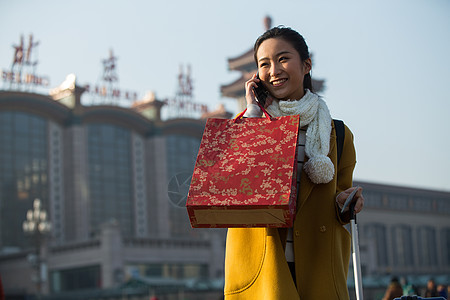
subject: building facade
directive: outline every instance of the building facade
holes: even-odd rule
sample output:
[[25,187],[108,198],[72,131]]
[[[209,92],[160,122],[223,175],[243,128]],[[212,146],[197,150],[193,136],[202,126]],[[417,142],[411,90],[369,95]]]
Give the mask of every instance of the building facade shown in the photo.
[[362,250],[363,272],[368,276],[374,276],[386,274],[394,274],[400,276],[413,276],[428,275],[432,278],[450,274],[450,193],[406,187],[390,186],[371,183],[355,182],[364,187],[365,206],[363,211],[358,217],[360,240]]
[[[205,123],[204,119],[179,118],[161,122],[160,113],[162,102],[155,99],[137,102],[130,108],[108,105],[85,106],[80,103],[84,90],[73,81],[52,91],[50,96],[16,91],[0,91],[0,271],[6,292],[51,294],[86,289],[110,289],[119,287],[130,278],[145,277],[173,280],[215,278],[223,278],[224,230],[195,230],[191,228],[184,203]],[[52,226],[51,235],[40,241],[37,268],[30,260],[36,251],[35,236],[27,236],[21,226],[36,197],[40,199],[43,207],[49,214]],[[217,117],[229,117],[228,113],[221,111]]]

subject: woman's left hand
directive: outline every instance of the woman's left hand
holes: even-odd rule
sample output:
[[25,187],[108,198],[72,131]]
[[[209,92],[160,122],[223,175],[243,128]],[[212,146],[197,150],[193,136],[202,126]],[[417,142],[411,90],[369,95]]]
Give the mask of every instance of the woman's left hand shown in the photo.
[[[354,210],[355,213],[360,213],[364,205],[364,198],[362,194],[363,188],[361,187],[352,187],[342,192],[337,196],[336,201],[341,209],[344,205],[345,202],[350,194],[356,189],[358,189],[356,193],[353,198],[352,202],[356,202]],[[349,208],[348,205],[344,211],[348,211]]]

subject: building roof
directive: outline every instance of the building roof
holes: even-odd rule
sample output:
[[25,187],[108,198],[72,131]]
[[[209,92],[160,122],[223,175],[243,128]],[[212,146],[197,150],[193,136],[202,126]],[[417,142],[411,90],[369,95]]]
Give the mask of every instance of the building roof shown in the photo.
[[[34,114],[53,121],[63,126],[68,126],[72,124],[108,123],[129,129],[145,136],[156,134],[184,134],[201,138],[205,123],[205,119],[181,118],[177,118],[164,121],[150,119],[143,115],[140,109],[144,109],[149,103],[141,103],[134,107],[128,108],[115,105],[100,105],[84,106],[78,100],[74,105],[49,96],[38,94],[16,91],[0,91],[0,111],[20,111]],[[155,100],[149,104],[154,104],[160,108],[164,102]],[[65,98],[70,97],[70,95],[65,95]],[[225,116],[226,112],[221,114]]]
[[128,128],[137,132],[143,135],[149,135],[153,130],[154,124],[155,123],[151,122],[142,115],[134,110],[122,107],[110,105],[100,105],[96,106],[88,106],[84,108],[83,113],[80,117],[84,123],[94,123],[105,122],[118,125],[122,127]]
[[61,103],[54,101],[51,97],[44,95],[33,93],[23,92],[17,91],[13,92],[9,91],[0,91],[0,110],[18,110],[35,114],[52,120],[60,124],[64,125],[72,115],[71,109]]
[[239,78],[234,81],[230,83],[225,85],[221,85],[220,90],[223,97],[237,98],[242,97],[245,95],[245,91],[244,86],[245,82],[251,78],[251,74],[250,73],[241,74]]
[[210,112],[206,112],[201,115],[201,119],[214,118],[219,118],[228,119],[232,117],[232,114],[226,111],[225,107],[223,104],[219,104],[219,105],[216,110]]
[[249,49],[249,50],[238,56],[233,58],[229,58],[228,61],[228,66],[230,70],[244,71],[255,70],[256,68],[256,64],[254,60],[253,53],[253,49]]

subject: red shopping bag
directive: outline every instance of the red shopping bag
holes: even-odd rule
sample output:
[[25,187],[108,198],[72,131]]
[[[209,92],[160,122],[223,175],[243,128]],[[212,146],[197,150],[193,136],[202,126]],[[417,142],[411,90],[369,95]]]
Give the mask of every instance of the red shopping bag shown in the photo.
[[192,227],[216,228],[233,227],[292,227],[295,214],[296,196],[297,146],[299,123],[299,115],[273,118],[265,112],[266,118],[241,118],[245,111],[233,120],[211,118],[207,120],[192,177],[186,205]]

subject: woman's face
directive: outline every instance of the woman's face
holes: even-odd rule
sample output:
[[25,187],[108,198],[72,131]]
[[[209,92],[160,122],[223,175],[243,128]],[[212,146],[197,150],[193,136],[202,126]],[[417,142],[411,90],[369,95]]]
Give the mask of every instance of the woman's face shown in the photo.
[[258,67],[259,76],[272,96],[280,100],[298,100],[302,98],[304,94],[303,78],[310,71],[311,61],[308,59],[302,62],[299,54],[291,44],[283,39],[279,38],[271,38],[262,42],[258,49],[256,54]]

